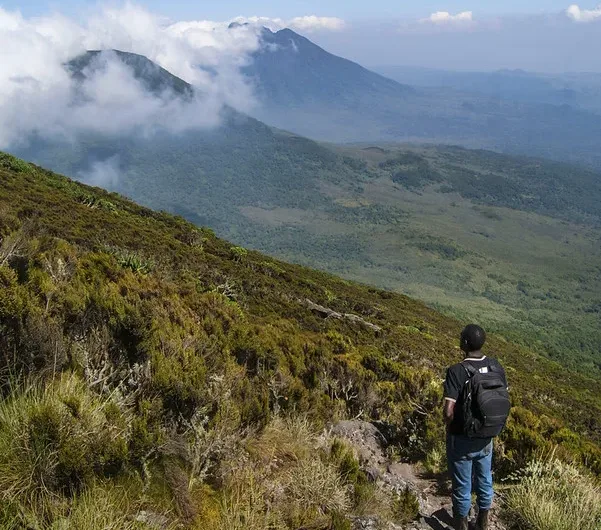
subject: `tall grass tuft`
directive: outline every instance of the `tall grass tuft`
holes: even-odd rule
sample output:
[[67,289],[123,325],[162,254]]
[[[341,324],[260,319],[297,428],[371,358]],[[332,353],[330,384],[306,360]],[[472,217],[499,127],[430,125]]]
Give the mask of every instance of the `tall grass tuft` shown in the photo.
[[546,460],[542,459],[531,462],[526,468],[512,478],[517,479],[517,484],[508,491],[506,500],[507,517],[519,528],[534,530],[601,530],[601,489],[591,476],[574,466],[553,458]]
[[82,494],[86,486],[93,484],[97,478],[113,475],[121,470],[127,458],[127,421],[117,406],[109,400],[99,398],[91,393],[80,379],[72,374],[63,374],[59,379],[42,387],[36,386],[14,391],[10,397],[0,403],[0,505],[7,506],[6,511],[24,514],[31,513],[33,517],[50,522],[67,507],[69,498]]

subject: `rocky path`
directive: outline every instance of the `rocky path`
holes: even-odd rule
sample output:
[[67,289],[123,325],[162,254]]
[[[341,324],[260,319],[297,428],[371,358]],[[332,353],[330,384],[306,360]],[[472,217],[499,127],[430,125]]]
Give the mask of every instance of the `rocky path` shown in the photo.
[[[357,453],[362,468],[384,489],[401,491],[408,487],[414,492],[419,502],[420,514],[418,521],[403,526],[396,524],[383,522],[374,517],[355,518],[353,522],[353,530],[444,530],[452,529],[452,512],[450,496],[450,482],[445,476],[435,477],[425,475],[418,466],[399,462],[389,462],[386,456],[385,449],[386,440],[382,433],[371,423],[358,421],[343,421],[333,427],[332,434],[345,440]],[[489,530],[506,530],[505,526],[494,516]]]

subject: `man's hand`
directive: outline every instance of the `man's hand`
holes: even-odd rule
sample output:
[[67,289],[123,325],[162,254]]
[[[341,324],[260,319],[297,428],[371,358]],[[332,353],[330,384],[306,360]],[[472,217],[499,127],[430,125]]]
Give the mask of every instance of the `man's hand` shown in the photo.
[[455,402],[447,398],[444,402],[443,414],[444,422],[448,426],[452,423],[454,416]]

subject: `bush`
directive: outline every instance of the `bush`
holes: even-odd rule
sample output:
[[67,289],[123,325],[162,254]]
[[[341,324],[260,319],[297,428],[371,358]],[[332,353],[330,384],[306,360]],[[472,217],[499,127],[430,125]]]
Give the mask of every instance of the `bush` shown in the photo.
[[407,486],[402,490],[394,495],[392,510],[394,518],[397,523],[404,524],[409,523],[417,519],[419,515],[419,509],[420,509],[418,500],[414,492]]
[[350,507],[350,488],[345,484],[334,466],[324,462],[318,458],[308,458],[301,461],[287,472],[284,481],[286,485],[286,497],[289,502],[294,503],[308,512],[313,511],[321,515],[338,512],[345,513]]
[[[145,511],[139,512],[138,503],[132,502],[126,489],[99,483],[92,486],[73,498],[70,504],[57,502],[49,496],[45,500],[50,510],[50,516],[42,517],[39,511],[31,510],[15,502],[0,504],[0,527],[6,530],[22,530],[26,528],[49,528],[48,521],[53,521],[51,528],[63,530],[140,530],[156,528],[152,523],[152,518],[147,516]],[[168,520],[160,514],[153,514],[156,521],[166,522],[163,528],[167,529]]]
[[348,513],[351,508],[352,489],[338,469],[339,461],[332,461],[330,452],[331,442],[326,436],[320,436],[305,418],[297,417],[293,419],[277,418],[271,421],[261,434],[252,436],[246,443],[249,451],[247,456],[228,462],[224,474],[225,489],[221,510],[221,528],[231,530],[244,529],[268,530],[299,528],[347,528],[347,521],[341,514]]
[[3,168],[11,170],[17,173],[24,173],[28,174],[33,172],[33,167],[26,162],[11,155],[4,153],[0,153],[0,168]]
[[135,252],[128,251],[124,251],[117,249],[115,249],[110,251],[115,257],[120,266],[126,269],[128,269],[136,273],[144,275],[148,274],[154,270],[155,266],[154,261],[146,259]]
[[599,530],[601,526],[601,489],[588,474],[574,466],[555,459],[533,461],[513,477],[517,482],[508,492],[506,500],[507,517],[516,523],[519,528],[526,528],[534,530]]
[[92,395],[75,375],[65,374],[58,381],[49,384],[42,390],[36,387],[15,393],[0,405],[0,501],[8,504],[17,502],[37,514],[48,512],[47,499],[76,495],[97,477],[112,476],[121,470],[126,462],[128,434],[126,420],[115,404]]

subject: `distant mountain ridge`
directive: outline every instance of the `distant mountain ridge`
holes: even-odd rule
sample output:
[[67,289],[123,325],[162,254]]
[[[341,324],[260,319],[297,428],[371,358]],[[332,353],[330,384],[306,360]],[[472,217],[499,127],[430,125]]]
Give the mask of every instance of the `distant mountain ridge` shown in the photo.
[[500,99],[489,94],[480,94],[448,88],[414,87],[393,81],[347,60],[333,55],[290,29],[274,33],[266,29],[262,36],[263,45],[245,71],[256,90],[262,105],[253,112],[253,116],[271,125],[322,141],[341,142],[371,142],[424,141],[490,149],[503,152],[537,156],[601,167],[601,115],[568,106]]
[[373,69],[379,73],[401,82],[423,87],[444,87],[465,92],[478,93],[511,100],[558,105],[567,105],[585,110],[601,113],[601,73],[578,73],[552,74],[534,73],[521,70],[511,70],[505,69],[489,72],[460,72],[414,67],[396,66],[380,66]]

